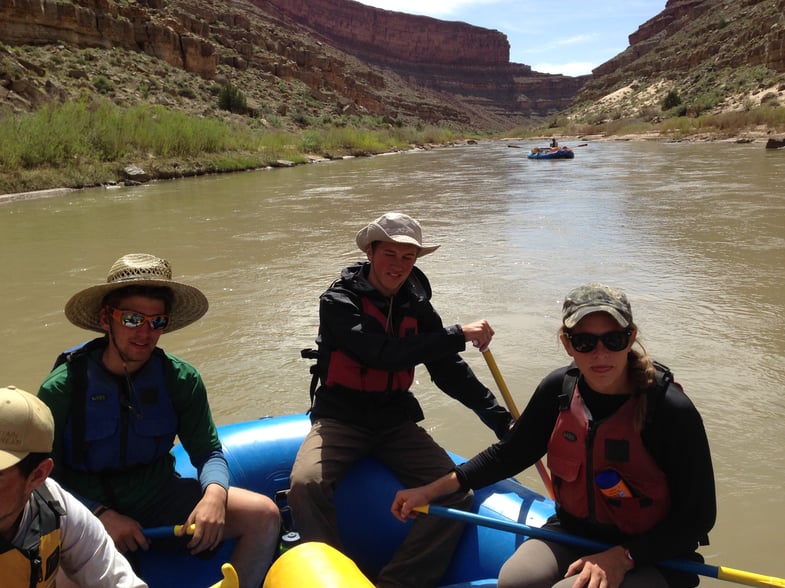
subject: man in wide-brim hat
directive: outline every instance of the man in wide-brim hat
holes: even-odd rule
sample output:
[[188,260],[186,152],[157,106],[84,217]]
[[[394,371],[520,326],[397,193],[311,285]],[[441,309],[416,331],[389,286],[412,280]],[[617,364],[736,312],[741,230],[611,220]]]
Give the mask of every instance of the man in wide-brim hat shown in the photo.
[[[494,332],[486,320],[445,326],[431,304],[431,288],[426,276],[414,263],[439,247],[424,241],[420,223],[409,215],[390,211],[366,225],[356,234],[355,243],[368,259],[343,269],[340,278],[320,297],[318,352],[306,351],[306,357],[318,356],[318,380],[312,387],[311,429],[300,448],[292,470],[289,503],[301,537],[306,541],[322,541],[340,549],[340,540],[332,495],[337,484],[356,460],[369,454],[381,460],[407,485],[430,481],[437,472],[445,473],[455,468],[451,458],[418,423],[425,415],[410,389],[413,384],[415,366],[424,364],[436,386],[474,411],[500,438],[508,431],[512,418],[460,357],[469,341],[482,351],[488,347]],[[438,585],[462,532],[462,524],[425,518],[414,522],[405,541],[375,579],[377,588],[412,586],[426,588]],[[440,505],[466,509],[472,501],[471,492],[457,492],[438,501]]]
[[[226,538],[237,538],[232,560],[243,586],[258,588],[272,559],[279,535],[279,512],[273,502],[265,496],[229,486],[229,474],[201,376],[192,365],[156,347],[161,334],[182,328],[201,318],[208,310],[207,298],[197,288],[173,280],[169,262],[150,254],[126,254],[113,264],[105,282],[79,291],[66,303],[65,314],[74,325],[105,335],[61,355],[38,395],[50,407],[55,421],[54,477],[77,496],[101,520],[121,552],[133,552],[150,547],[141,530],[148,527],[195,524],[194,537],[178,539],[174,548],[187,547],[193,554],[213,550]],[[198,479],[177,477],[170,451],[177,436],[197,469]]]

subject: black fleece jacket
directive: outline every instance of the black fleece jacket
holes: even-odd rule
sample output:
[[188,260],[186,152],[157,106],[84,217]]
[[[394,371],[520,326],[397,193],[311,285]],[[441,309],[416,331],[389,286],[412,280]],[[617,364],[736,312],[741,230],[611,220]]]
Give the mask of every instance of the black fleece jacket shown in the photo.
[[[499,405],[491,391],[481,383],[459,354],[465,347],[464,335],[459,325],[444,326],[441,318],[430,303],[431,289],[426,276],[415,266],[408,280],[392,298],[385,297],[373,287],[367,279],[370,263],[362,262],[343,269],[340,277],[320,298],[319,368],[321,385],[316,390],[310,418],[330,417],[358,426],[374,429],[389,427],[408,419],[419,421],[424,418],[419,404],[411,392],[375,393],[324,386],[326,371],[332,351],[340,350],[364,366],[391,372],[410,369],[421,363],[425,366],[437,387],[469,408],[500,438],[508,431],[513,419],[509,412]],[[383,314],[391,318],[393,335],[389,335],[379,322],[362,312],[362,297],[367,297]],[[395,334],[404,316],[415,317],[418,325],[418,334],[400,337]]]

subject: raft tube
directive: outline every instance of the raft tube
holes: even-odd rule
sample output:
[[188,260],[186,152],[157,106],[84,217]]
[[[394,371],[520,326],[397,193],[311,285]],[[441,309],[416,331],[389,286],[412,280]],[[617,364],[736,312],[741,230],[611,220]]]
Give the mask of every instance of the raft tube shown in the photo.
[[[355,464],[336,489],[334,500],[344,552],[367,578],[373,578],[390,559],[407,534],[411,522],[404,524],[393,517],[389,509],[395,494],[403,486],[388,468],[373,458],[365,458]],[[288,489],[291,468],[300,445],[310,428],[308,415],[298,414],[225,425],[218,428],[230,472],[230,483],[275,498],[277,492]],[[442,587],[495,586],[500,567],[527,537],[482,526],[467,525],[442,583]],[[221,579],[221,564],[229,561],[234,542],[226,541],[215,556],[207,561],[186,554],[159,553],[153,548],[137,557],[139,572],[151,588],[191,587],[210,586]],[[476,491],[472,512],[491,517],[539,527],[554,513],[554,504],[551,500],[510,478]],[[196,473],[182,447],[177,445],[174,450],[177,471],[184,476],[196,477]],[[449,453],[456,464],[466,461],[463,457]],[[287,507],[282,504],[284,521],[288,516]],[[311,586],[306,582],[297,582],[290,585]],[[331,559],[323,552],[319,559]]]

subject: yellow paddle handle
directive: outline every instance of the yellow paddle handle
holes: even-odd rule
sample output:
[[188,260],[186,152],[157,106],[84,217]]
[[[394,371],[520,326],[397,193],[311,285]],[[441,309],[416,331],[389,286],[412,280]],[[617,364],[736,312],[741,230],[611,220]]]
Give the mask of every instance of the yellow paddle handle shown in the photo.
[[[179,536],[183,529],[185,525],[175,525],[173,529],[174,534]],[[186,535],[193,535],[195,531],[195,524],[190,524],[192,525],[188,526],[185,532]]]
[[[520,413],[504,380],[493,356],[490,349],[486,349],[482,354],[504,399],[509,411],[516,420],[520,417]],[[537,470],[550,498],[553,499],[555,496],[551,479],[542,461],[538,460],[535,465]]]
[[770,586],[785,587],[785,579],[735,569],[722,566],[718,566],[717,578],[723,580],[753,586],[759,586],[763,587]]

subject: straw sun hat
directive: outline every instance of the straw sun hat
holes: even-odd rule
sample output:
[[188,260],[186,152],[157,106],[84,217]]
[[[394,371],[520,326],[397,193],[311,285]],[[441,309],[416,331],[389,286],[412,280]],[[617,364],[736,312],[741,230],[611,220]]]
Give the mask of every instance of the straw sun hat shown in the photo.
[[103,333],[100,323],[100,312],[104,298],[113,291],[130,286],[144,286],[165,287],[171,290],[173,294],[172,307],[169,312],[170,320],[165,332],[171,332],[189,325],[203,316],[208,311],[208,302],[204,294],[197,288],[172,280],[171,266],[167,260],[148,254],[126,254],[113,264],[104,283],[87,288],[73,295],[65,306],[65,313],[68,320],[78,327]]

